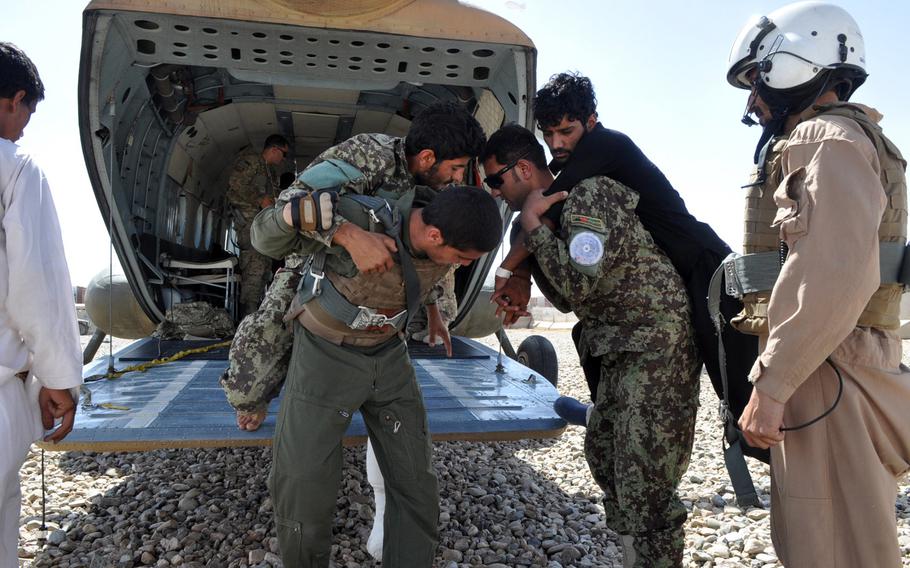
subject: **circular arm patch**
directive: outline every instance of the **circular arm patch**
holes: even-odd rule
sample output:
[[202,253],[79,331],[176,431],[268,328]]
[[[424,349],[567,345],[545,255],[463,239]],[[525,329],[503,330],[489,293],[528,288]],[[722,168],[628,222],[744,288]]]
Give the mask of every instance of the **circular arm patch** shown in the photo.
[[571,257],[574,262],[581,266],[592,266],[597,264],[602,259],[604,252],[603,242],[593,233],[588,231],[576,233],[569,242],[569,252]]

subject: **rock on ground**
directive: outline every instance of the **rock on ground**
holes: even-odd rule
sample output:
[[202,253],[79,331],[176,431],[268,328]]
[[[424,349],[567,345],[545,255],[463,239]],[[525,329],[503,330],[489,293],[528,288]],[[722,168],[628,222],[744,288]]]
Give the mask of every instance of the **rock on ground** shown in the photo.
[[[46,453],[48,542],[37,544],[41,510],[40,487],[40,453],[34,450],[20,473],[24,484],[20,536],[20,566],[105,567],[173,566],[242,568],[280,566],[271,504],[266,487],[270,451],[267,447],[236,449],[162,450],[144,453]],[[583,453],[584,429],[570,426],[559,439],[488,443],[446,442],[434,444],[434,461],[439,478],[441,502],[440,543],[435,566],[449,568],[472,566],[621,567],[621,553],[616,534],[604,524],[599,489],[590,477]],[[704,375],[693,458],[678,492],[691,512],[686,527],[685,566],[771,568],[779,566],[770,542],[767,510],[737,508],[722,462],[715,395]],[[338,496],[332,555],[336,566],[348,568],[378,566],[364,550],[373,515],[372,492],[366,480],[363,447],[344,449],[344,480]],[[516,330],[508,332],[514,346],[533,332],[549,338],[559,353],[560,391],[584,399],[588,393],[568,330]],[[902,483],[896,506],[904,565],[910,567],[910,485]],[[769,478],[766,466],[749,461],[762,502],[768,503]],[[483,341],[495,346],[493,337]]]

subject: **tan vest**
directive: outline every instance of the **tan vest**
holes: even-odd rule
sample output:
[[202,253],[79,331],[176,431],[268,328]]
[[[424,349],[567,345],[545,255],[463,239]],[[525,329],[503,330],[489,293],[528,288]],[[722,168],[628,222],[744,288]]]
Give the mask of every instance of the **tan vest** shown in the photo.
[[[406,289],[401,266],[398,262],[387,272],[365,274],[357,271],[349,255],[328,255],[325,267],[326,277],[343,297],[353,305],[368,307],[391,317],[407,308]],[[316,300],[301,306],[294,301],[289,315],[296,316],[301,324],[311,332],[333,343],[360,346],[376,345],[389,339],[399,331],[391,326],[384,326],[377,329],[357,330],[351,328],[324,310]],[[428,258],[421,258],[410,255],[419,283],[421,304],[426,300],[434,286],[446,276],[453,266],[437,264]],[[338,206],[340,211],[351,222],[369,231],[381,232],[382,228],[374,224],[361,208],[342,202]],[[415,192],[411,192],[394,204],[403,216],[403,232],[407,230]],[[401,254],[410,254],[405,240]]]
[[[894,144],[883,135],[881,128],[858,107],[847,103],[838,103],[830,106],[818,107],[817,115],[829,115],[847,117],[858,123],[874,145],[880,162],[882,184],[888,199],[879,230],[879,237],[881,242],[905,242],[907,235],[907,190],[905,174],[906,162]],[[766,179],[762,184],[748,186],[745,215],[744,254],[777,251],[780,240],[778,228],[770,226],[778,210],[772,196],[783,178],[781,156],[787,145],[788,137],[778,137],[772,142],[766,158]],[[857,326],[895,329],[899,327],[900,298],[904,288],[901,284],[884,284],[876,291],[859,318]],[[769,333],[767,321],[767,309],[771,291],[746,294],[743,299],[744,310],[730,322],[738,331],[757,335]],[[751,178],[751,183],[758,181],[759,172],[757,167]]]

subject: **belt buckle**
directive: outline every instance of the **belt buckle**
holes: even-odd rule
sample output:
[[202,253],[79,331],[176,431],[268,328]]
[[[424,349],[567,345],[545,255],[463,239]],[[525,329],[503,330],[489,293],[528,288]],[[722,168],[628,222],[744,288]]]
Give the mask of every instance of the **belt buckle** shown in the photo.
[[723,262],[725,278],[725,288],[726,294],[737,299],[741,299],[743,296],[740,283],[736,271],[735,259],[728,259]]
[[381,327],[387,325],[390,319],[385,315],[377,312],[372,308],[358,305],[359,311],[350,325],[351,329],[362,330],[373,327]]

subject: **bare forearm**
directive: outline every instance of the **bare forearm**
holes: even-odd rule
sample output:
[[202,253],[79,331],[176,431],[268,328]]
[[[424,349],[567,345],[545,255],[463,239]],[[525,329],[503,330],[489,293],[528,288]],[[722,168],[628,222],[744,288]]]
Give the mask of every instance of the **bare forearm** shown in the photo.
[[530,254],[525,244],[525,234],[523,230],[518,233],[515,243],[513,241],[510,251],[500,265],[501,267],[514,272],[521,267],[527,265],[526,261]]

